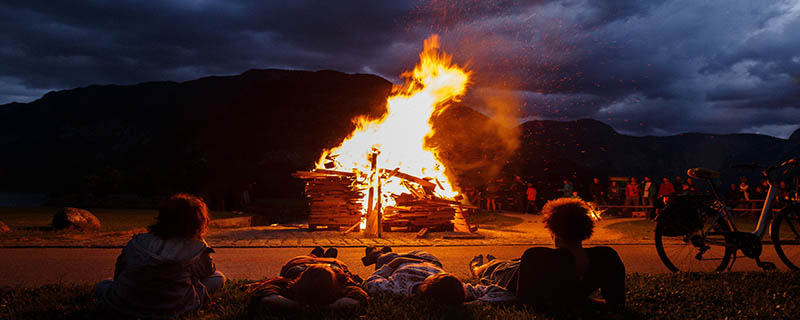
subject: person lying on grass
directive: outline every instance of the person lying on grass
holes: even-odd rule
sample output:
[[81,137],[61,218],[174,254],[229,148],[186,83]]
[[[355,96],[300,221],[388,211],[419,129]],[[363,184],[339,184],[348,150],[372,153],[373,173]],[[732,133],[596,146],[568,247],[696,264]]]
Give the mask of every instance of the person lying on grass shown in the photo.
[[[582,242],[590,237],[593,232],[594,222],[591,217],[591,209],[582,199],[560,198],[546,203],[542,210],[545,227],[551,232],[556,248],[532,247],[525,251],[521,258],[509,261],[494,259],[492,255],[487,255],[488,261],[484,262],[483,255],[476,256],[470,263],[471,273],[483,283],[501,285],[516,295],[521,302],[543,307],[560,309],[578,307],[588,302],[616,308],[625,304],[625,266],[614,249],[603,246],[584,248]],[[588,297],[599,288],[603,299],[599,299]]]
[[284,311],[296,309],[306,306],[326,307],[337,310],[351,310],[366,306],[368,302],[368,296],[359,286],[363,280],[356,275],[351,274],[346,265],[335,257],[339,254],[336,248],[330,248],[324,252],[322,247],[317,247],[308,255],[293,258],[283,266],[278,277],[256,282],[248,285],[248,291],[251,295],[250,310],[256,313],[264,311]]
[[479,285],[465,284],[455,276],[445,272],[439,259],[429,253],[422,251],[413,251],[403,254],[394,253],[387,246],[380,251],[373,247],[367,247],[365,257],[361,259],[365,266],[375,263],[375,271],[362,285],[370,295],[375,294],[390,294],[405,297],[417,297],[434,304],[449,305],[459,305],[464,303],[487,302],[507,303],[515,300],[514,296],[505,289],[495,285]]
[[210,303],[212,294],[223,287],[226,280],[225,276],[215,268],[211,255],[214,251],[203,238],[207,228],[209,218],[206,204],[199,198],[189,194],[179,193],[171,196],[161,204],[156,223],[148,227],[149,233],[135,234],[123,249],[116,262],[113,280],[104,280],[97,285],[96,292],[99,306],[104,310],[139,318],[174,317],[191,310],[197,309]]

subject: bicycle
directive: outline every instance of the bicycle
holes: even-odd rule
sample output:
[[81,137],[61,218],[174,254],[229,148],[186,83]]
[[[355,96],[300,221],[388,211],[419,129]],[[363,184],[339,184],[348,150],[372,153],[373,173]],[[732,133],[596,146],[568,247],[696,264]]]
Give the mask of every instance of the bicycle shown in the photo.
[[762,166],[755,164],[731,166],[737,168],[760,169],[769,182],[769,188],[755,229],[751,232],[738,231],[732,217],[732,210],[721,198],[713,182],[721,174],[717,171],[704,168],[689,169],[687,173],[690,177],[700,180],[705,180],[710,184],[713,198],[698,196],[680,196],[665,206],[656,217],[655,244],[659,257],[667,268],[673,272],[686,271],[724,271],[730,263],[729,271],[735,261],[737,251],[741,251],[745,257],[755,259],[758,266],[765,270],[772,270],[776,268],[774,263],[761,261],[762,240],[767,230],[767,224],[772,219],[769,229],[770,238],[778,256],[789,269],[797,271],[800,267],[800,203],[790,203],[776,214],[771,211],[778,192],[770,173],[778,169],[800,166],[798,159],[791,159],[775,166]]

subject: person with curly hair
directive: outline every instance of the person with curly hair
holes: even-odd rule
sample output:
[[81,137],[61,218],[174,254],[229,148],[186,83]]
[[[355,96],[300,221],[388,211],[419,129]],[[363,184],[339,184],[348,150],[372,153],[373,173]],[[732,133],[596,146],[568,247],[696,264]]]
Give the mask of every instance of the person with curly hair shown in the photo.
[[96,290],[99,305],[102,309],[130,317],[141,318],[153,318],[176,317],[183,313],[203,307],[211,302],[211,296],[222,287],[226,280],[225,276],[215,268],[211,255],[214,251],[202,237],[207,232],[209,217],[205,202],[196,196],[184,193],[179,193],[171,196],[160,205],[156,223],[148,227],[149,233],[135,234],[123,249],[116,262],[113,280],[104,280],[97,285]]
[[[482,255],[476,257],[469,263],[472,274],[484,283],[496,284],[505,287],[516,295],[521,302],[541,307],[562,309],[575,307],[588,303],[617,307],[625,304],[625,266],[614,249],[604,246],[584,248],[582,242],[592,236],[594,225],[591,209],[587,203],[578,199],[560,198],[546,203],[542,210],[545,227],[549,230],[556,248],[534,247],[527,249],[521,258],[509,261],[496,259],[487,254],[489,262],[484,263]],[[602,299],[588,297],[599,289]]]

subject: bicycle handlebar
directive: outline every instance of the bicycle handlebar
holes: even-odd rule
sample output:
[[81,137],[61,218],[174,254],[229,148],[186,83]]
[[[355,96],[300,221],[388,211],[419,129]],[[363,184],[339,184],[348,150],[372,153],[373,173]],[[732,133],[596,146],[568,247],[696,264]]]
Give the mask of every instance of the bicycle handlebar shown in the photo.
[[800,165],[800,161],[799,160],[795,158],[791,158],[791,159],[785,161],[780,165],[781,167],[790,166],[796,166]]

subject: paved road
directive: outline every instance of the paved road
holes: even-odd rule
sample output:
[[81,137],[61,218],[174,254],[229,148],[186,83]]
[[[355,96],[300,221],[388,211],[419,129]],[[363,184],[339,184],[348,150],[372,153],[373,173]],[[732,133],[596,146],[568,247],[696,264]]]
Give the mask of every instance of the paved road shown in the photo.
[[[0,252],[0,286],[17,285],[33,286],[56,282],[75,283],[96,282],[112,275],[115,260],[121,249],[65,248],[2,248]],[[277,275],[283,263],[292,257],[308,253],[310,248],[220,248],[215,255],[218,270],[235,279],[256,279]],[[491,253],[501,259],[512,259],[520,256],[528,246],[465,246],[461,247],[430,247],[396,248],[397,252],[415,249],[428,251],[441,259],[446,270],[465,277],[469,274],[467,263],[475,255],[481,253]],[[623,260],[629,273],[664,273],[668,272],[658,258],[653,245],[613,245]],[[340,248],[338,257],[349,265],[351,271],[365,277],[374,270],[361,265],[360,258],[363,254],[363,248]],[[752,259],[738,258],[733,270],[759,270]],[[786,270],[771,248],[765,248],[763,260],[775,262],[781,270]]]

